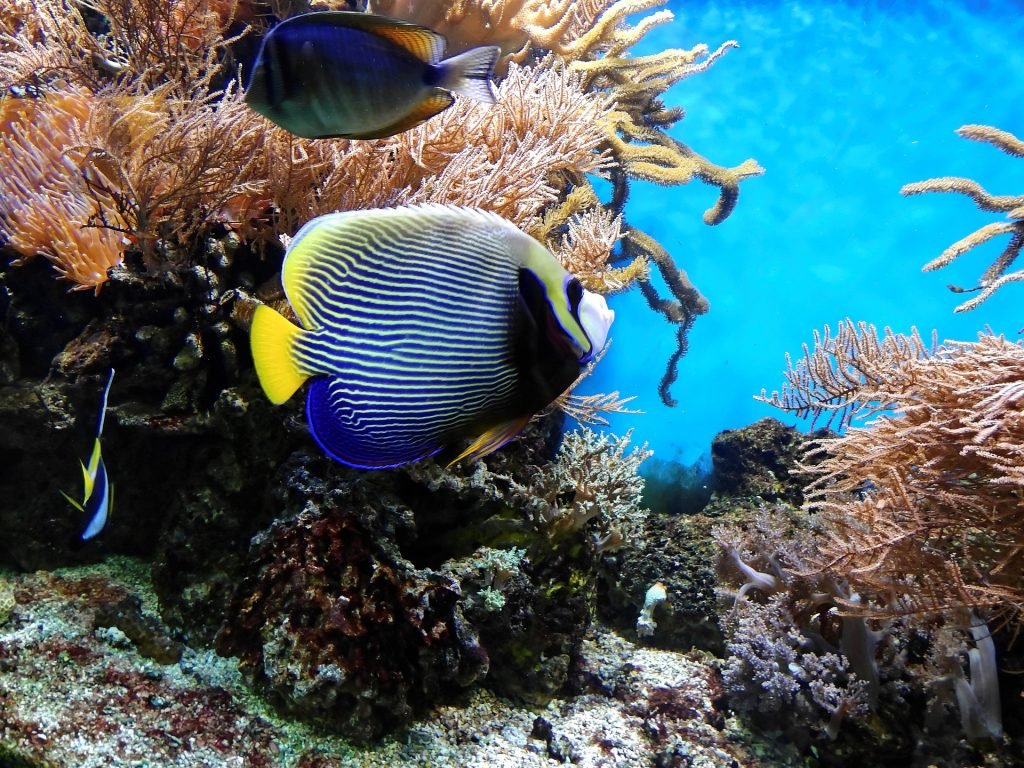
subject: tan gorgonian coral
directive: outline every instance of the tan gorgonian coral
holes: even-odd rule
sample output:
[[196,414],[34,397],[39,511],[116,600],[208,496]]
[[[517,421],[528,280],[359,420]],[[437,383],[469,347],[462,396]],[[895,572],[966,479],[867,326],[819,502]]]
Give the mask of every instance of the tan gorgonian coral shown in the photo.
[[99,38],[99,42],[106,50],[106,65],[152,87],[170,82],[177,84],[182,93],[205,93],[213,77],[217,75],[228,44],[225,34],[234,17],[237,0],[90,0],[84,4],[110,21],[111,33]]
[[97,220],[111,229],[119,229],[134,238],[151,268],[157,268],[155,244],[162,237],[185,246],[232,201],[243,195],[255,193],[261,186],[254,177],[265,163],[256,153],[267,131],[262,120],[245,105],[237,88],[231,85],[217,98],[179,98],[170,83],[160,87],[136,92],[106,92],[96,98],[86,134],[78,146],[94,164],[105,167],[108,186],[92,185],[97,195],[113,200],[113,205],[105,205]]
[[[98,289],[106,281],[108,269],[120,262],[127,240],[115,230],[91,225],[104,208],[113,208],[114,200],[93,191],[108,184],[102,169],[84,159],[83,153],[74,149],[78,144],[90,117],[91,95],[84,91],[66,90],[36,98],[0,97],[0,238],[24,257],[16,264],[40,254],[50,260],[60,275],[74,283],[73,289]],[[122,220],[113,217],[114,222],[124,229]]]
[[914,328],[909,335],[897,334],[887,327],[880,338],[874,326],[863,321],[856,323],[848,319],[839,323],[834,335],[827,324],[823,332],[814,331],[813,347],[803,344],[803,354],[795,363],[787,352],[785,382],[781,391],[773,391],[769,397],[765,389],[757,399],[802,418],[811,418],[812,428],[824,417],[825,425],[841,431],[854,420],[866,418],[893,407],[896,403],[888,393],[908,391],[914,381],[908,372],[914,362],[932,355],[936,347],[935,339],[928,347]]
[[[881,342],[871,327],[846,322],[836,337],[846,349],[863,349],[871,360],[859,368],[869,373],[849,382],[844,398],[850,403],[888,409],[863,428],[851,428],[841,437],[819,441],[804,469],[815,476],[807,490],[807,507],[819,511],[825,520],[810,566],[846,580],[863,601],[847,608],[891,615],[973,608],[1005,620],[1019,620],[1024,603],[1024,348],[1000,336],[981,334],[977,342],[949,342],[927,352],[918,337],[901,338],[891,333]],[[808,375],[795,387],[802,391],[788,409],[821,413],[835,405],[819,393],[834,390],[836,378],[825,368],[807,359],[802,368]]]
[[228,43],[222,38],[234,3],[213,6],[199,0],[128,2],[97,2],[90,7],[110,20],[110,34],[92,36],[78,8],[60,0],[37,3],[38,39],[0,36],[0,84],[11,92],[25,92],[25,98],[8,98],[11,109],[31,110],[32,97],[42,94],[48,103],[74,95],[78,103],[74,131],[28,132],[19,139],[15,150],[0,157],[0,176],[18,179],[35,158],[47,158],[64,181],[44,195],[31,196],[29,183],[0,203],[14,248],[23,240],[87,240],[89,247],[63,249],[80,251],[81,268],[65,258],[55,260],[64,275],[85,287],[98,287],[106,278],[106,267],[118,261],[127,235],[143,252],[150,267],[158,268],[154,247],[158,238],[170,238],[175,246],[190,248],[189,240],[233,201],[252,191],[253,160],[266,131],[263,121],[243,104],[237,84],[211,91]]
[[[591,288],[608,294],[640,281],[651,305],[677,325],[680,343],[669,370],[685,349],[686,330],[708,305],[660,245],[624,224],[622,213],[631,177],[674,183],[700,177],[724,189],[714,220],[722,219],[735,201],[736,185],[749,169],[718,169],[662,132],[683,114],[660,103],[661,94],[678,79],[707,68],[730,44],[710,54],[706,46],[633,59],[627,49],[653,27],[672,18],[668,11],[653,12],[630,27],[624,17],[663,5],[663,0],[463,2],[418,5],[416,13],[445,13],[446,25],[458,16],[471,44],[483,42],[478,35],[505,27],[520,37],[515,46],[529,66],[512,63],[498,85],[498,104],[487,107],[460,99],[446,112],[399,136],[370,141],[304,141],[278,129],[244,106],[233,66],[232,19],[253,19],[253,4],[224,0],[92,0],[88,5],[66,0],[40,0],[34,18],[15,21],[0,32],[0,86],[20,99],[72,89],[88,100],[88,114],[74,142],[59,146],[61,164],[74,163],[88,194],[86,203],[51,205],[47,221],[58,236],[86,225],[123,246],[122,234],[143,252],[148,269],[174,268],[177,258],[188,259],[207,224],[228,221],[250,242],[292,232],[314,216],[331,211],[430,202],[479,206],[496,212],[542,240]],[[603,206],[587,180],[590,174],[607,175],[613,182],[614,200]],[[667,279],[673,298],[660,299],[647,279],[651,261]],[[109,32],[92,33],[81,10],[109,22]],[[103,278],[69,270],[67,276],[94,286]],[[421,19],[451,35],[454,28]]]
[[32,0],[5,0],[3,12],[0,16],[0,34],[22,37],[30,43],[38,39],[39,30],[36,21],[36,14]]
[[640,38],[652,25],[672,16],[667,11],[655,14],[628,31],[623,25],[624,17],[664,4],[664,0],[460,0],[426,3],[415,0],[369,0],[369,11],[418,23],[444,35],[449,42],[449,52],[459,52],[478,45],[495,45],[501,48],[503,55],[497,69],[500,75],[511,62],[523,63],[539,52],[553,52],[566,59],[582,59],[588,54],[630,40],[626,47]]
[[[1024,196],[990,195],[974,180],[958,177],[942,177],[905,185],[900,192],[905,195],[914,195],[929,192],[954,192],[969,196],[981,210],[1005,213],[1009,220],[988,224],[948,247],[942,254],[924,266],[923,271],[931,271],[946,266],[968,251],[998,236],[1010,234],[1010,240],[1005,249],[981,276],[977,287],[966,288],[950,285],[949,289],[957,293],[981,291],[978,295],[956,307],[955,312],[971,311],[988,299],[1000,288],[1009,283],[1024,281],[1024,269],[1008,272],[1024,247]],[[1008,132],[984,125],[967,125],[956,130],[961,137],[992,144],[1011,156],[1024,157],[1024,142]]]

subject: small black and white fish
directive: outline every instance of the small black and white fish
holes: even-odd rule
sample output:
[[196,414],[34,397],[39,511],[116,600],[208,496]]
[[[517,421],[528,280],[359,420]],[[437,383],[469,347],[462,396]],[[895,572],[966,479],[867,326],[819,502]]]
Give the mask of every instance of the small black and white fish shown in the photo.
[[392,467],[421,459],[468,438],[477,438],[457,459],[477,458],[492,452],[519,433],[531,418],[570,386],[587,363],[603,348],[614,315],[600,295],[586,291],[544,246],[498,215],[471,208],[432,204],[329,214],[308,222],[291,241],[282,269],[283,287],[302,328],[263,304],[256,309],[251,329],[252,351],[260,383],[272,403],[283,403],[310,377],[306,411],[311,432],[325,452],[340,462],[360,468]]
[[80,538],[84,542],[96,536],[103,530],[113,508],[114,488],[110,481],[105,463],[102,456],[100,439],[102,435],[110,390],[115,371],[111,369],[103,394],[98,419],[97,432],[88,464],[80,462],[83,476],[84,491],[82,502],[78,502],[66,493],[60,492],[70,504],[85,515],[86,526]]
[[363,139],[385,137],[406,131],[451,106],[455,93],[489,103],[496,99],[490,79],[500,49],[494,46],[478,47],[442,61],[446,39],[429,29],[411,23],[365,13],[342,11],[325,11],[299,15],[280,22],[263,39],[244,98],[252,108],[289,132],[304,138],[345,137]]

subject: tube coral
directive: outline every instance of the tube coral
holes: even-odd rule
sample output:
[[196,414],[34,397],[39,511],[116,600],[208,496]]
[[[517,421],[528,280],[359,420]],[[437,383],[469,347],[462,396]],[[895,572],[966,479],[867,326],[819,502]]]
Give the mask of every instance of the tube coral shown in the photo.
[[[968,251],[998,236],[1010,234],[1010,241],[1000,255],[984,272],[975,288],[964,288],[952,285],[948,286],[951,291],[958,293],[981,291],[977,296],[960,304],[954,311],[963,312],[973,310],[988,299],[1000,288],[1008,283],[1024,281],[1024,269],[1008,272],[1024,246],[1024,196],[990,195],[974,180],[958,177],[941,177],[905,185],[900,192],[907,196],[931,192],[955,192],[970,197],[980,209],[987,211],[1004,212],[1009,220],[986,225],[948,247],[944,252],[923,267],[923,271],[933,271],[946,266]],[[959,135],[970,140],[986,142],[1015,157],[1024,157],[1024,142],[1008,132],[984,125],[964,125],[956,131]]]

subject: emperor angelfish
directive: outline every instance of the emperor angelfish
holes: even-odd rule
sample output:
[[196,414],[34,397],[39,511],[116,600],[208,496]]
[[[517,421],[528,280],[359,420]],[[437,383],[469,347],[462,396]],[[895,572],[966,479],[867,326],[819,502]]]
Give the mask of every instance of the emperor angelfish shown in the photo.
[[344,137],[362,139],[385,137],[406,131],[449,107],[454,101],[453,92],[491,104],[496,99],[490,79],[500,48],[493,46],[478,47],[442,61],[447,40],[428,28],[406,22],[365,13],[326,10],[295,16],[279,23],[263,39],[244,99],[255,110],[294,135],[306,138]]
[[426,457],[467,438],[477,438],[456,460],[486,456],[519,433],[533,416],[568,388],[604,345],[614,315],[601,296],[587,291],[544,246],[498,215],[472,208],[433,204],[328,214],[308,222],[291,241],[281,272],[285,293],[300,322],[301,329],[266,305],[257,306],[251,329],[251,347],[259,380],[270,401],[283,404],[310,377],[306,412],[311,433],[328,456],[359,469],[393,467]]

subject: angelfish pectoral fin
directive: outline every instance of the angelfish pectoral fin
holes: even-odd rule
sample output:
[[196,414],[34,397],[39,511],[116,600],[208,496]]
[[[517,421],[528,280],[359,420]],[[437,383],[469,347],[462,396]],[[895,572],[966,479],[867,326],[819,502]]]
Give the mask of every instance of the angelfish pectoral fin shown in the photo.
[[497,450],[521,432],[529,422],[532,417],[531,413],[499,424],[484,432],[460,454],[446,465],[450,467],[464,459],[474,461]]

